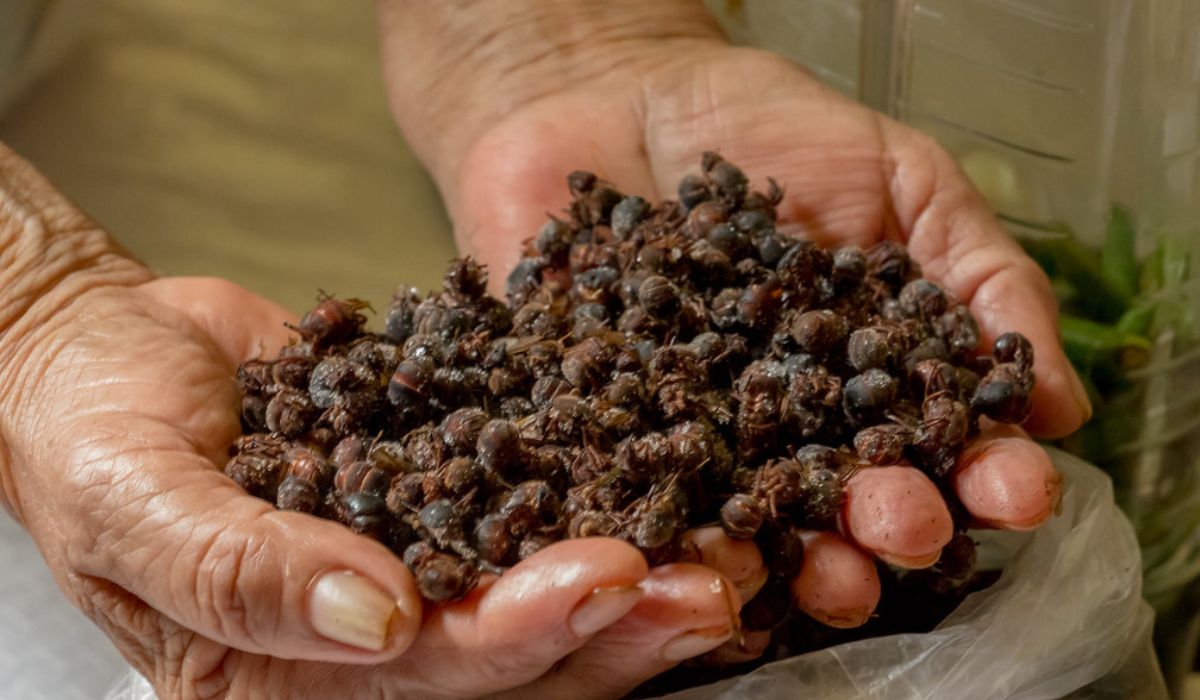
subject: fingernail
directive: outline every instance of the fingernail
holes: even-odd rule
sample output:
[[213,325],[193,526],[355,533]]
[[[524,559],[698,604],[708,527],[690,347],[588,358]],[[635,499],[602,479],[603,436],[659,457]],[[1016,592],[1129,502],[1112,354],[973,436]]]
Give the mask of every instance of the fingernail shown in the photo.
[[1069,381],[1073,398],[1080,410],[1083,417],[1083,422],[1090,420],[1093,414],[1091,403],[1087,391],[1079,377],[1074,371],[1069,371]]
[[334,641],[373,651],[380,651],[385,647],[390,622],[397,609],[397,604],[375,584],[368,579],[349,571],[336,571],[321,575],[312,586],[309,603],[310,622],[317,633]]
[[710,587],[713,592],[722,596],[730,622],[729,623],[729,628],[732,632],[740,635],[741,623],[739,612],[739,601],[735,601],[732,587],[728,584],[723,576],[718,575]]
[[868,608],[854,610],[845,610],[833,612],[805,609],[805,612],[827,626],[839,629],[851,629],[859,627],[869,621],[872,611]]
[[750,576],[734,584],[743,603],[744,604],[754,597],[766,582],[769,575],[768,571],[765,567],[758,570]]
[[635,585],[597,588],[578,604],[568,619],[568,626],[572,633],[580,637],[591,636],[618,620],[631,610],[641,598],[643,593],[641,589]]
[[661,655],[664,660],[674,663],[697,656],[712,650],[724,643],[731,637],[732,632],[730,627],[724,625],[716,627],[697,629],[678,636],[666,643],[661,650]]
[[917,556],[905,556],[881,551],[876,552],[876,556],[887,563],[903,568],[916,570],[928,568],[934,565],[941,557],[942,549],[940,548],[934,552],[925,555]]

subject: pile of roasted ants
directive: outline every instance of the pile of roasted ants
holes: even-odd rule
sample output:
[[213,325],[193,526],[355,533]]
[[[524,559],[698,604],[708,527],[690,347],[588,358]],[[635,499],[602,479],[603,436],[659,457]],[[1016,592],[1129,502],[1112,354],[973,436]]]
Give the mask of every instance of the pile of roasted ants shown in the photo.
[[[791,610],[786,583],[804,555],[796,530],[836,528],[848,476],[873,466],[912,463],[941,485],[982,416],[1017,424],[1030,413],[1033,348],[1014,332],[996,338],[990,356],[979,352],[980,333],[967,307],[921,275],[918,266],[897,242],[828,251],[776,231],[776,210],[783,192],[773,180],[765,192],[751,191],[744,172],[712,152],[704,154],[701,173],[683,178],[677,198],[653,205],[583,171],[567,177],[572,200],[567,216],[548,220],[506,281],[508,304],[486,294],[486,270],[468,257],[452,262],[437,294],[401,288],[388,309],[383,333],[366,331],[363,302],[325,297],[295,328],[298,338],[273,360],[247,361],[238,371],[245,435],[237,440],[225,472],[247,490],[284,508],[333,519],[392,548],[413,571],[423,596],[432,601],[456,600],[472,590],[480,572],[499,572],[560,539],[593,536],[618,537],[638,547],[653,565],[680,558],[680,536],[687,528],[719,523],[730,537],[758,542],[773,582],[742,611],[746,628],[771,629]],[[929,585],[955,591],[970,577],[974,548],[950,490],[944,487],[959,529]]]

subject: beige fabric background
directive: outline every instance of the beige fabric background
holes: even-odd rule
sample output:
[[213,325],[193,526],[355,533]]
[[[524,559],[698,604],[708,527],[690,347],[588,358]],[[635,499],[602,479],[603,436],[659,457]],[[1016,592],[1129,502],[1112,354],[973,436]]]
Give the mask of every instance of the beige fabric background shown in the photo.
[[[406,149],[387,112],[378,63],[370,3],[317,0],[97,0],[76,46],[53,71],[0,116],[0,137],[31,160],[137,255],[163,273],[226,276],[301,312],[320,289],[369,299],[380,310],[399,281],[431,287],[454,252],[447,222],[432,184]],[[93,700],[101,698],[127,667],[101,634],[63,599],[36,550],[14,522],[0,516],[0,700]],[[38,46],[50,46],[68,34],[79,18],[72,13],[61,22],[46,14]],[[4,14],[26,6],[0,1],[0,27],[17,20]],[[82,9],[86,3],[50,1],[47,8]],[[26,56],[24,76],[38,67]]]
[[386,110],[370,3],[309,0],[102,0],[76,48],[58,69],[0,118],[0,137],[30,159],[141,258],[163,273],[224,275],[301,311],[314,297],[318,288],[371,300],[379,309],[399,281],[430,287],[454,251],[435,189],[405,147]]

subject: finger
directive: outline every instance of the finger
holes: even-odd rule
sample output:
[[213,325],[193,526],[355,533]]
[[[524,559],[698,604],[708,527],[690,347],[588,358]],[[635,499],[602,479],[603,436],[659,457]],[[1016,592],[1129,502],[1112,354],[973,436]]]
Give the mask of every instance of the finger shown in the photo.
[[113,429],[97,425],[92,435],[111,436],[119,430],[146,436],[136,447],[125,444],[118,460],[80,461],[79,470],[89,476],[80,532],[94,533],[82,547],[76,566],[80,573],[113,581],[180,625],[235,649],[280,658],[352,663],[377,663],[402,653],[415,636],[421,619],[421,602],[411,577],[401,562],[381,544],[355,534],[340,525],[301,514],[276,510],[268,503],[249,496],[177,437],[155,438],[154,429],[130,419]]
[[283,307],[255,294],[232,282],[219,278],[185,277],[170,277],[156,280],[142,286],[143,290],[154,298],[186,313],[191,320],[199,325],[216,346],[229,366],[233,367],[250,359],[275,356],[279,349],[295,339],[295,335],[285,324],[297,324],[296,316]]
[[719,647],[704,655],[701,660],[707,665],[733,665],[745,663],[758,658],[765,652],[770,643],[772,635],[771,631],[744,631],[738,637],[732,638]]
[[314,663],[290,663],[285,665],[276,658],[230,650],[228,646],[207,638],[172,621],[123,588],[107,580],[86,576],[73,576],[72,580],[80,607],[113,641],[133,667],[153,685],[157,697],[217,698],[230,697],[238,698],[261,697],[266,687],[270,689],[271,697],[294,698],[390,697],[394,687],[385,693],[379,690],[380,674],[367,673],[365,667]]
[[736,633],[738,601],[729,582],[711,569],[693,564],[672,564],[652,569],[641,585],[644,596],[629,614],[597,635],[584,647],[567,658],[552,671],[529,685],[513,691],[512,697],[563,698],[604,698],[621,696],[639,684],[686,659],[701,655],[720,646]]
[[602,630],[623,617],[647,595],[639,586],[648,574],[645,558],[629,544],[607,538],[587,538],[561,541],[536,553],[463,601],[431,611],[418,645],[405,657],[399,670],[409,682],[425,683],[432,693],[473,696],[527,683],[539,677]]
[[[772,74],[771,94],[789,95],[771,110],[737,108],[747,104],[762,104],[762,87],[755,93],[754,76],[711,77],[691,91],[676,89],[666,93],[684,96],[647,105],[647,144],[659,190],[669,193],[682,175],[696,170],[699,151],[711,147],[745,170],[753,185],[769,174],[786,187],[786,197],[780,209],[780,221],[799,224],[805,236],[827,245],[868,245],[883,236],[903,238],[930,278],[939,281],[967,303],[979,320],[986,343],[1008,330],[1024,333],[1038,350],[1034,367],[1038,380],[1033,393],[1034,411],[1026,426],[1035,433],[1051,438],[1071,433],[1091,415],[1086,393],[1058,343],[1056,303],[1047,278],[1002,228],[988,207],[947,153],[930,138],[851,103],[795,70]],[[798,141],[795,133],[817,134]],[[829,128],[835,114],[838,128]]]
[[728,537],[720,527],[713,526],[689,530],[681,537],[682,555],[679,561],[704,565],[718,572],[733,584],[744,604],[755,596],[766,582],[769,574],[757,545],[751,540],[735,540]]
[[1056,472],[1048,454],[1017,427],[999,424],[990,426],[967,447],[959,458],[953,478],[953,486],[963,504],[976,519],[993,527],[1009,530],[1027,530],[1035,528],[1052,516],[1061,498],[1062,476]]
[[936,486],[919,470],[904,465],[863,469],[854,474],[845,486],[846,500],[843,510],[843,523],[847,534],[856,544],[887,562],[907,568],[925,568],[936,562],[944,545],[953,538],[953,523],[949,511]]
[[[570,200],[565,175],[576,170],[588,170],[618,186],[623,192],[653,199],[657,197],[646,156],[641,147],[640,119],[616,119],[610,110],[634,109],[615,102],[606,106],[603,114],[574,107],[535,111],[513,128],[494,130],[473,150],[460,169],[456,187],[443,183],[461,251],[478,257],[495,271],[491,280],[493,290],[503,289],[503,278],[521,255],[521,242],[536,235],[550,215],[561,216]],[[615,124],[624,124],[625,133],[613,133]],[[606,134],[602,142],[594,135],[599,132]]]
[[821,623],[838,628],[853,628],[866,623],[878,604],[881,594],[881,585],[874,561],[870,556],[835,533],[810,531],[802,534],[805,548],[803,564],[799,573],[793,580],[791,585],[793,598],[800,609]]
[[1003,332],[1016,331],[1026,336],[1035,347],[1033,411],[1025,427],[1043,437],[1061,437],[1074,431],[1092,415],[1087,395],[1060,345],[1057,321],[1057,303],[1047,276],[1005,230],[953,160],[929,138],[888,121],[889,149],[898,163],[925,163],[925,168],[898,166],[902,171],[892,178],[892,195],[902,229],[908,232],[909,251],[922,265],[926,275],[939,281],[960,298],[967,301],[981,328],[986,349]]

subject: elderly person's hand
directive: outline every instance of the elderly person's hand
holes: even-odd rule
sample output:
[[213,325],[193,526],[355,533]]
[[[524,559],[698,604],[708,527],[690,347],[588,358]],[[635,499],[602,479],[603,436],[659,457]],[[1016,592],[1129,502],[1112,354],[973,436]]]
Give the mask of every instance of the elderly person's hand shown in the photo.
[[[461,248],[505,273],[514,264],[525,241],[568,202],[564,173],[589,169],[624,190],[651,200],[675,196],[674,186],[710,148],[741,167],[761,186],[770,175],[787,187],[780,219],[821,244],[867,246],[884,238],[904,241],[927,275],[970,304],[988,342],[1007,330],[1023,332],[1036,347],[1034,412],[1026,427],[1039,436],[1060,436],[1074,431],[1090,414],[1086,394],[1058,345],[1055,299],[1046,277],[1002,228],[950,157],[928,137],[843,98],[779,56],[729,46],[697,0],[587,2],[572,0],[477,3],[467,13],[449,2],[438,12],[394,0],[379,0],[385,60],[394,112],[409,141],[432,170],[451,213]],[[947,508],[935,485],[911,466],[862,471],[850,481],[842,532],[810,535],[804,567],[792,587],[798,604],[813,617],[839,627],[865,623],[880,595],[873,559],[904,567],[922,568],[934,563],[953,532]],[[961,457],[953,482],[960,500],[980,524],[1009,529],[1031,529],[1049,517],[1057,504],[1060,481],[1046,455],[1020,428],[988,425]],[[691,624],[687,619],[656,616],[653,592],[635,610],[568,658],[536,686],[545,693],[618,694],[665,667],[656,649]],[[712,552],[735,551],[746,562],[745,544],[706,532]]]

